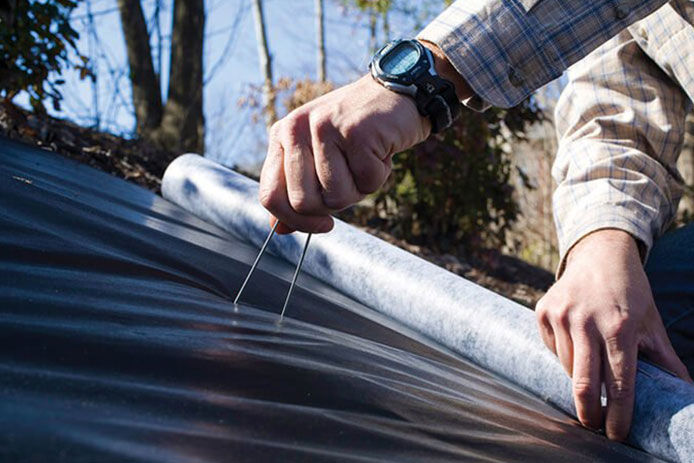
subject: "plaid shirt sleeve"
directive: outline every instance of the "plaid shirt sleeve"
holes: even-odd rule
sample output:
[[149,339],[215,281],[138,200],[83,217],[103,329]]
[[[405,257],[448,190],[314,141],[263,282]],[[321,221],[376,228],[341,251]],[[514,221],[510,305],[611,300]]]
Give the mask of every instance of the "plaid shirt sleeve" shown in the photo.
[[648,57],[628,30],[624,30],[569,70],[569,83],[559,99],[555,117],[559,139],[559,147],[552,174],[558,185],[553,198],[554,216],[559,238],[561,261],[558,273],[561,274],[567,252],[584,236],[599,229],[613,228],[627,231],[640,242],[645,261],[655,238],[664,232],[675,216],[682,189],[683,181],[676,168],[676,162],[682,147],[685,128],[685,117],[690,104],[682,88]]
[[646,16],[664,4],[666,0],[457,0],[419,34],[418,38],[437,44],[476,94],[469,106],[480,111],[490,105],[501,107],[515,106],[532,92],[560,75],[568,67],[582,58],[630,24]]

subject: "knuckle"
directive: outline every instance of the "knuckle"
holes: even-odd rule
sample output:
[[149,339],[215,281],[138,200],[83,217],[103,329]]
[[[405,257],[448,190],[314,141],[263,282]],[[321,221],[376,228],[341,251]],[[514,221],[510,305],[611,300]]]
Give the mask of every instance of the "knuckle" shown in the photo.
[[552,304],[549,297],[545,295],[538,301],[535,308],[536,316],[537,320],[542,324],[550,324],[550,319],[549,315]]
[[563,304],[565,305],[559,305],[553,312],[553,317],[555,321],[558,325],[566,327],[569,325],[570,321],[571,310],[570,306]]
[[294,112],[292,112],[283,119],[278,133],[280,138],[285,142],[291,144],[300,138],[302,129],[304,126],[302,117]]
[[331,120],[328,116],[321,113],[315,112],[311,114],[310,120],[310,124],[312,131],[318,139],[324,140],[330,136],[333,130],[333,126]]
[[275,121],[271,126],[269,132],[270,137],[273,138],[278,138],[281,132],[281,121]]
[[296,192],[289,192],[288,195],[289,202],[293,210],[300,214],[310,214],[313,210],[312,206],[312,202],[306,193],[298,191]]
[[277,209],[277,207],[279,204],[279,197],[275,191],[271,188],[262,186],[259,190],[259,200],[262,206],[271,212]]
[[343,136],[348,142],[353,143],[359,143],[361,136],[362,130],[358,124],[346,124],[342,130]]
[[548,293],[537,302],[535,309],[537,321],[543,324],[549,324],[557,326],[568,327],[572,313],[572,306],[564,301],[552,296]]
[[606,349],[611,352],[621,351],[624,349],[625,341],[629,338],[628,333],[628,327],[625,323],[619,322],[609,327],[605,332],[604,335]]
[[594,327],[595,321],[591,315],[578,311],[574,313],[573,312],[571,322],[572,326],[572,330],[578,334],[586,336],[592,336],[594,332]]
[[575,398],[580,402],[591,402],[596,401],[599,397],[599,392],[588,378],[575,378],[573,382],[573,390]]
[[620,379],[616,379],[607,386],[607,391],[609,400],[618,401],[625,401],[633,396],[634,387],[631,383]]

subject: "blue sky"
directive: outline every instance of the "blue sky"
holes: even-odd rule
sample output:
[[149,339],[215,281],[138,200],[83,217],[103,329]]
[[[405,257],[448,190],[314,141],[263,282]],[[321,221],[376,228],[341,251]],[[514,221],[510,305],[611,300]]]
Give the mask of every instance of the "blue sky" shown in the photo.
[[[265,130],[262,123],[252,123],[251,110],[238,106],[239,99],[247,94],[251,85],[260,85],[261,81],[250,0],[206,0],[207,15],[205,51],[204,55],[206,83],[204,97],[207,155],[226,164],[252,165],[261,161],[265,153]],[[73,120],[83,125],[95,125],[98,119],[100,129],[132,137],[134,121],[130,100],[127,62],[116,0],[83,0],[73,14],[73,24],[80,33],[79,48],[82,53],[91,56],[97,77],[96,84],[80,80],[75,72],[65,72],[63,110],[53,115]],[[273,60],[275,78],[288,77],[297,79],[315,76],[316,57],[314,0],[264,0],[269,45]],[[367,18],[363,13],[343,8],[341,0],[325,0],[328,79],[339,85],[355,79],[365,72],[369,58]],[[168,72],[168,50],[171,19],[171,1],[164,0],[161,17],[162,43],[162,88],[165,89]],[[411,36],[419,27],[414,19],[395,13],[390,18],[392,37]],[[155,0],[142,0],[151,31]],[[420,2],[412,0],[411,4],[420,7]],[[418,22],[427,21],[426,13]],[[89,11],[92,15],[91,29]]]

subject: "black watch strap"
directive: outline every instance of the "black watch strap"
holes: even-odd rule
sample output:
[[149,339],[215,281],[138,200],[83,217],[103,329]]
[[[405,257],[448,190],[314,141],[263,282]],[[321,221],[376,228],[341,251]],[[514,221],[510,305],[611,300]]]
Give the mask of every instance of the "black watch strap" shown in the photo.
[[436,75],[427,75],[416,82],[418,90],[415,98],[418,110],[424,116],[430,119],[432,126],[432,133],[437,133],[451,126],[455,120],[459,117],[462,112],[462,105],[458,100],[454,86],[451,82]]

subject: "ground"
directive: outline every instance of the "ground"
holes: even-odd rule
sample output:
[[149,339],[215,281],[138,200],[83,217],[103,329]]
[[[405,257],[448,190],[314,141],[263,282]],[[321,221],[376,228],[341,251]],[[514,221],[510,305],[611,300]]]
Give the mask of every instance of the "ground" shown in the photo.
[[[127,140],[116,136],[82,127],[67,121],[33,114],[10,104],[0,103],[0,135],[49,150],[135,183],[160,195],[161,178],[166,167],[176,154],[160,150],[142,141]],[[425,247],[413,245],[393,237],[384,231],[365,227],[366,231],[467,279],[529,307],[533,306],[553,282],[553,275],[545,270],[527,263],[517,258],[502,254],[496,250],[481,250],[474,259],[448,254],[438,254]]]

